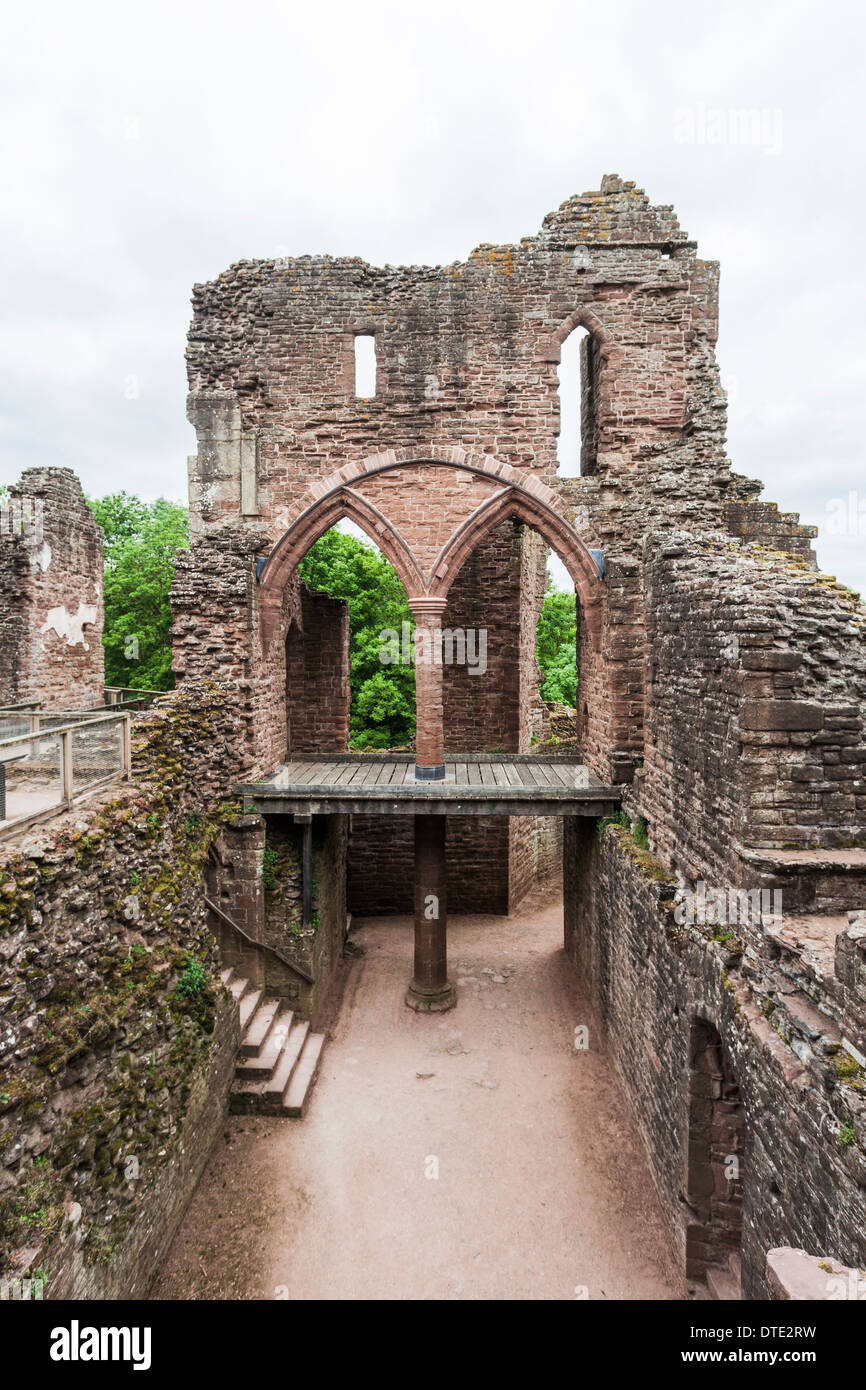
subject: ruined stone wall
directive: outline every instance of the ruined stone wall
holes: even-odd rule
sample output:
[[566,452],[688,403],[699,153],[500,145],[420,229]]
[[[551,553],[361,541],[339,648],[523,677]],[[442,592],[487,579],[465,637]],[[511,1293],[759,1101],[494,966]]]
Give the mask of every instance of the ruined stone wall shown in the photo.
[[[674,880],[650,854],[638,848],[628,831],[609,827],[601,838],[590,822],[568,818],[565,849],[566,946],[596,1007],[608,1048],[626,1090],[683,1267],[698,1258],[713,1264],[728,1255],[703,1220],[696,1195],[688,1193],[690,1151],[707,1141],[691,1103],[689,1047],[695,1018],[706,1021],[717,1030],[738,1088],[743,1111],[745,1147],[741,1162],[743,1297],[770,1298],[764,1263],[768,1249],[789,1245],[862,1267],[866,1221],[865,1099],[866,1071],[841,1043],[843,1011],[864,1013],[864,928],[857,919],[844,929],[835,971],[832,946],[776,935],[750,951],[716,926],[678,926],[674,917]],[[724,1205],[734,1198],[721,1166],[715,1172],[716,1199]]]
[[349,668],[349,613],[347,604],[323,594],[314,593],[301,586],[301,630],[295,627],[288,636],[286,650],[286,702],[289,733],[289,751],[292,755],[310,752],[346,752],[349,745],[351,695]]
[[537,885],[552,896],[556,896],[562,889],[562,817],[509,817],[509,911],[515,911],[524,897]]
[[[190,412],[200,443],[189,474],[195,534],[232,522],[263,529],[272,548],[292,523],[309,524],[305,543],[342,513],[362,523],[396,566],[409,592],[453,577],[442,547],[472,525],[477,509],[508,490],[547,499],[584,542],[605,551],[603,659],[589,646],[581,652],[587,757],[600,776],[627,781],[640,754],[642,709],[641,590],[636,558],[642,536],[652,524],[721,530],[733,487],[723,451],[725,404],[715,364],[717,266],[700,260],[669,207],[654,207],[636,186],[610,175],[598,191],[570,199],[546,219],[541,231],[513,246],[477,248],[467,261],[443,268],[373,268],[356,259],[306,258],[239,263],[210,284],[196,286],[188,352]],[[581,478],[557,478],[559,410],[557,367],[562,341],[580,324],[590,331],[587,424],[591,470]],[[356,333],[374,334],[377,359],[377,394],[367,400],[354,396],[353,344]],[[519,660],[521,743],[531,720],[533,664],[524,639]],[[336,478],[346,489],[328,512]],[[364,461],[381,460],[371,473]]]
[[732,475],[732,482],[725,508],[725,524],[730,534],[771,549],[788,553],[816,568],[818,563],[811,543],[818,534],[817,527],[800,524],[798,514],[781,512],[776,504],[759,498],[763,485],[759,480],[751,480],[739,475]]
[[[764,1258],[771,1247],[790,1245],[851,1264],[864,1263],[866,1071],[866,925],[866,828],[864,712],[866,708],[866,613],[856,597],[795,555],[732,540],[677,532],[647,537],[644,552],[646,757],[623,801],[629,814],[648,822],[649,849],[641,848],[641,830],[608,828],[600,840],[580,821],[569,822],[564,849],[566,942],[601,1018],[606,1039],[635,1110],[662,1200],[688,1273],[696,1277],[742,1242],[744,1297],[769,1297]],[[745,1143],[740,1185],[726,1177],[717,1134],[739,1114]],[[723,1055],[714,1076],[697,1065],[694,1039],[716,1030]],[[739,1153],[736,1131],[728,1126],[722,1140]]]
[[[353,815],[349,840],[347,874],[349,911],[354,917],[413,913],[414,852],[412,816]],[[448,817],[446,828],[446,858],[449,912],[505,914],[510,910],[509,817]]]
[[171,592],[173,665],[176,682],[219,679],[232,685],[237,695],[234,739],[225,773],[236,781],[270,772],[285,759],[287,748],[285,645],[291,623],[302,625],[299,579],[286,587],[279,632],[266,654],[262,651],[258,629],[258,593],[255,574],[255,558],[266,542],[262,532],[239,525],[228,525],[193,540],[189,550],[178,552]]
[[235,924],[253,942],[261,944],[264,936],[264,896],[263,873],[265,841],[265,828],[261,817],[255,814],[238,816],[224,828],[211,848],[205,870],[205,890],[209,901],[218,911],[210,911],[209,925],[217,941],[220,962],[224,968],[232,968],[238,977],[245,978],[264,989],[266,975],[264,953],[248,942],[235,928]]
[[800,560],[758,548],[677,535],[649,538],[646,547],[647,657],[647,734],[644,766],[635,783],[634,804],[649,821],[652,844],[664,861],[691,879],[716,877],[720,882],[738,882],[742,847],[779,852],[866,846],[866,643],[866,609],[847,591]]
[[313,925],[305,929],[302,920],[302,827],[287,816],[268,816],[265,825],[263,884],[264,906],[261,939],[296,963],[313,978],[311,984],[271,951],[263,954],[264,985],[268,993],[289,1001],[301,1017],[314,1019],[324,1000],[345,938],[347,917],[346,892],[346,865],[347,816],[315,816],[313,822]]
[[463,663],[443,666],[444,723],[447,752],[492,751],[519,751],[520,713],[520,574],[522,547],[521,529],[508,521],[478,546],[462,568],[451,589],[442,623],[443,630],[471,629],[475,633],[485,632],[486,670]]
[[[555,486],[558,407],[556,367],[561,340],[583,321],[599,344],[597,471],[616,478],[614,500],[641,486],[647,473],[662,473],[663,510],[703,510],[675,494],[686,467],[706,473],[702,481],[685,489],[720,511],[722,491],[710,473],[722,434],[724,413],[710,352],[716,333],[717,266],[700,261],[669,207],[654,207],[636,186],[612,177],[598,191],[572,198],[545,220],[541,232],[509,247],[480,246],[467,261],[442,268],[374,268],[356,259],[310,258],[239,262],[214,282],[196,286],[188,355],[192,413],[205,446],[191,472],[193,507],[202,528],[241,513],[241,481],[254,469],[257,514],[279,528],[279,508],[292,509],[300,488],[357,457],[439,441],[489,453]],[[353,394],[353,337],[361,331],[375,334],[378,367],[376,397],[362,400]],[[425,509],[451,506],[467,483],[443,476],[435,498],[415,498],[417,532]],[[683,446],[680,458],[670,458],[670,445]]]
[[85,502],[80,483],[70,469],[36,468],[25,471],[0,508],[0,704],[39,700],[45,709],[72,710],[102,707],[104,684],[102,531]]
[[[554,894],[561,886],[562,838],[561,817],[449,817],[446,829],[446,862],[448,877],[448,903],[450,912],[505,914],[515,911],[524,897],[538,882],[547,885]],[[348,909],[355,917],[412,913],[413,909],[414,848],[412,818],[407,816],[354,815],[351,820],[348,854]]]
[[3,844],[0,854],[0,1244],[7,1271],[43,1271],[47,1297],[141,1297],[176,1228],[224,1115],[238,1040],[237,1009],[216,976],[219,963],[204,904],[205,872],[212,849],[239,809],[225,798],[236,732],[235,694],[230,687],[185,685],[135,723],[132,783]]

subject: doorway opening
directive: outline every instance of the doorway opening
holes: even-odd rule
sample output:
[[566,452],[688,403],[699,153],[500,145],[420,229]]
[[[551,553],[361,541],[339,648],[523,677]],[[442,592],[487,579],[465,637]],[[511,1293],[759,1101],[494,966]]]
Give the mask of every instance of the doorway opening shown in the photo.
[[745,1115],[739,1089],[717,1028],[702,1018],[692,1020],[689,1044],[689,1117],[686,1201],[696,1219],[686,1229],[686,1277],[706,1284],[713,1298],[740,1298],[740,1255],[742,1242],[743,1162],[745,1139]]

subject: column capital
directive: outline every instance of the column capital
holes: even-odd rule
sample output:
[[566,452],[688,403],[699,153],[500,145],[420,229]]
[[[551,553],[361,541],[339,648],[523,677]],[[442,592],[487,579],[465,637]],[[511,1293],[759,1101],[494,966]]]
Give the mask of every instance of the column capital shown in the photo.
[[417,617],[437,617],[443,614],[447,605],[447,598],[435,596],[421,595],[417,596],[409,596],[407,600],[411,611]]

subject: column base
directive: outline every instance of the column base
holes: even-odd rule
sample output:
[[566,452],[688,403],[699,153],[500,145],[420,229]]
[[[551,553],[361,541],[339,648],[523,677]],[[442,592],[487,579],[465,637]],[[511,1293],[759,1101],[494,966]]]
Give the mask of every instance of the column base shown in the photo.
[[423,766],[416,764],[414,773],[416,780],[444,780],[445,776],[445,763],[435,766]]
[[444,985],[428,988],[418,986],[414,981],[410,984],[404,1001],[408,1007],[418,1012],[442,1012],[447,1011],[454,1007],[457,1001],[457,994],[453,985],[447,980]]

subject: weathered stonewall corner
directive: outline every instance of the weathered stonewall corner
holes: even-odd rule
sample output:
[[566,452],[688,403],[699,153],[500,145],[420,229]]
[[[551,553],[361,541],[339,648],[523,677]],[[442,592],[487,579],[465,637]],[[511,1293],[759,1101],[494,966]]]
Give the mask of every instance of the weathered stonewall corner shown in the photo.
[[[806,1259],[813,1292],[816,1266],[842,1278],[866,1264],[866,651],[861,600],[815,567],[813,530],[759,497],[761,484],[734,473],[725,454],[726,404],[717,369],[718,265],[701,259],[670,207],[655,207],[635,184],[611,176],[548,216],[538,234],[442,268],[374,268],[352,257],[242,261],[195,290],[186,362],[198,452],[189,460],[191,547],[179,557],[173,587],[175,693],[141,721],[131,784],[107,814],[80,806],[72,841],[0,846],[5,1062],[17,1089],[0,1086],[0,1202],[62,1273],[63,1289],[141,1291],[169,1238],[225,1107],[302,1114],[323,1046],[315,1030],[351,914],[415,913],[415,962],[405,1001],[419,1011],[455,1007],[448,965],[448,912],[507,912],[562,865],[566,950],[596,1006],[647,1155],[681,1269],[698,1297],[789,1298]],[[364,529],[394,567],[434,651],[443,630],[486,629],[486,672],[437,660],[416,664],[416,748],[364,756],[350,752],[347,608],[301,585],[297,566],[315,540],[344,518]],[[578,707],[573,740],[553,746],[534,653],[549,547],[573,577],[578,607]],[[558,472],[561,348],[574,332],[582,336],[580,475]],[[0,656],[6,701],[56,689],[21,646]],[[53,574],[17,554],[5,580],[12,604]],[[356,395],[357,340],[373,339],[375,393]],[[75,1013],[103,977],[112,1003],[99,1027]],[[130,1185],[121,1165],[140,1148],[146,1177]],[[103,1227],[123,1211],[130,1234],[112,1243]],[[194,1143],[186,1140],[190,1096],[198,1107]],[[54,607],[85,598],[58,586]],[[122,906],[131,894],[140,905],[132,926]]]

